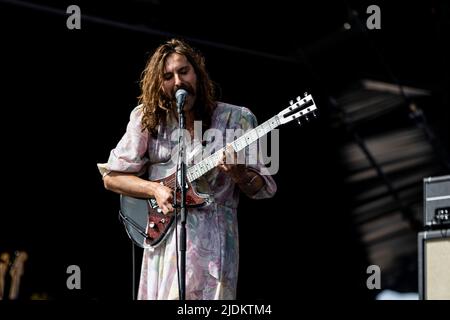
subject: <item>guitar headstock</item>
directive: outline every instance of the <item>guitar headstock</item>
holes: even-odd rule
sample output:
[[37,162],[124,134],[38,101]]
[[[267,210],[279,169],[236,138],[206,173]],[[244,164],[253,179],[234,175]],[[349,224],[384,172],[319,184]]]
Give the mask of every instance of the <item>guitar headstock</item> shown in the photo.
[[285,109],[278,114],[280,124],[288,123],[293,120],[297,120],[298,123],[301,124],[301,119],[306,119],[304,120],[309,121],[310,117],[317,117],[317,108],[314,101],[312,95],[305,93],[303,98],[298,96],[295,103],[292,99],[290,102],[290,106]]
[[0,264],[5,264],[3,265],[9,266],[10,261],[10,257],[9,253],[5,252],[4,252],[0,254]]
[[27,259],[28,259],[28,255],[27,252],[23,251],[16,251],[15,253],[15,257],[10,269],[10,275],[13,277],[21,276],[23,274],[24,264]]

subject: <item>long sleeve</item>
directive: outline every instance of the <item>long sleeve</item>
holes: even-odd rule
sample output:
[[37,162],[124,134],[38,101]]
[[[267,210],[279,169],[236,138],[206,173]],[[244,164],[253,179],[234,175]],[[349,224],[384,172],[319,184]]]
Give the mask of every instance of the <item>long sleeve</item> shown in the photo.
[[148,160],[146,156],[149,140],[149,134],[147,130],[142,130],[141,122],[142,110],[140,106],[137,106],[131,113],[129,122],[125,133],[115,148],[111,152],[107,163],[98,163],[97,165],[102,177],[113,171],[135,173],[138,175],[144,174]]
[[[249,164],[248,168],[258,173],[263,179],[265,183],[264,185],[257,193],[249,198],[255,199],[272,198],[276,192],[277,188],[276,183],[271,175],[267,174],[269,170],[264,170],[265,166],[262,164],[260,154],[257,154],[257,164]],[[241,116],[239,123],[240,128],[246,132],[258,126],[256,117],[254,115],[248,108],[242,108]],[[256,148],[252,149],[247,147],[246,156],[248,160],[250,157],[249,152],[256,151]],[[252,155],[253,157],[256,155]]]

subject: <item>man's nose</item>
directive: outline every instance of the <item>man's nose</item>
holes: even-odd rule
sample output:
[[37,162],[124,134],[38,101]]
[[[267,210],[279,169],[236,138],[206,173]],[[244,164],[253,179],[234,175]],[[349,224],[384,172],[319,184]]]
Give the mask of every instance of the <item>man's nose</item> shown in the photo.
[[177,86],[181,84],[182,82],[181,76],[179,74],[175,74],[174,78],[175,80],[175,86]]

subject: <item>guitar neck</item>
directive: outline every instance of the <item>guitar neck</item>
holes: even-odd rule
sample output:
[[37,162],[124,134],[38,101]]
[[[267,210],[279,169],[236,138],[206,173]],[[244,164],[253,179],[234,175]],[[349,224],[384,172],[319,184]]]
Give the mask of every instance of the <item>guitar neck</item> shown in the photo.
[[9,295],[9,300],[15,300],[17,299],[19,295],[20,277],[21,276],[16,276],[18,277],[14,277],[11,279],[11,283]]
[[2,253],[1,257],[0,255],[0,300],[3,300],[5,285],[5,279],[6,275],[9,265],[9,254],[5,253]]
[[[256,141],[280,125],[279,117],[280,116],[276,115],[260,125],[244,134],[232,142],[231,145],[236,153],[237,152],[243,149],[252,143]],[[222,158],[225,148],[225,147],[222,148],[198,163],[188,168],[187,173],[187,178],[189,182],[192,182],[199,178],[217,166]]]

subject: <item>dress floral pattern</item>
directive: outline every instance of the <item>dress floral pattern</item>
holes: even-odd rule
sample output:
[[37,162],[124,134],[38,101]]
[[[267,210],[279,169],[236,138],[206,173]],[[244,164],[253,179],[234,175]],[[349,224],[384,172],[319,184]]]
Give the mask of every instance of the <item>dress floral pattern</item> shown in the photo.
[[[201,208],[189,209],[187,217],[186,292],[186,299],[190,300],[235,299],[237,282],[239,257],[237,210],[239,199],[239,188],[228,175],[215,168],[205,176],[213,194],[212,204]],[[102,176],[114,171],[142,174],[153,164],[162,163],[170,159],[172,146],[171,134],[177,127],[177,121],[168,117],[167,125],[158,127],[158,136],[152,139],[147,130],[141,131],[142,108],[138,105],[131,113],[126,132],[118,144],[111,152],[107,163],[97,164]],[[179,298],[177,271],[176,246],[176,233],[171,231],[164,243],[154,248],[144,249],[138,295],[138,299],[153,300],[170,300]],[[219,102],[212,116],[211,127],[219,130],[225,134],[226,129],[241,129],[246,131],[257,126],[256,118],[249,109]],[[265,181],[264,186],[252,198],[259,199],[272,197],[276,191],[276,183],[270,175],[261,175]],[[259,163],[250,165],[250,169],[260,172],[265,167]]]

